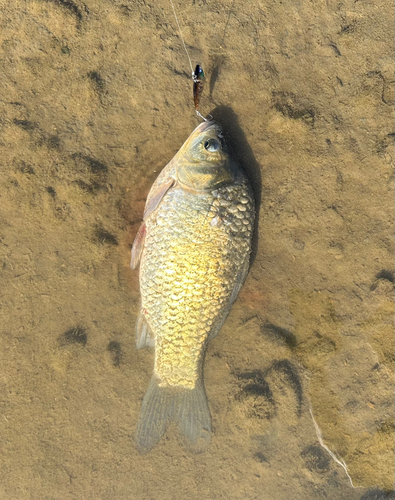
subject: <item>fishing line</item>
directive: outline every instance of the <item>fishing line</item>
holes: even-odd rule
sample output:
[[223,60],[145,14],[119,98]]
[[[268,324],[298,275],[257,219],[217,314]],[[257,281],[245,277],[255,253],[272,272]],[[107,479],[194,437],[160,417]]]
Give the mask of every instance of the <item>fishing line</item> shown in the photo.
[[193,79],[195,74],[194,72],[190,56],[186,47],[179,22],[177,17],[173,2],[174,1],[170,0],[170,2],[175,18],[176,22],[178,26],[179,31],[181,40],[186,53],[188,58],[191,70],[192,76]]
[[201,94],[203,90],[203,86],[204,74],[202,69],[198,64],[194,71],[192,64],[182,33],[179,21],[178,20],[174,5],[172,0],[170,2],[174,15],[179,31],[180,37],[185,51],[188,58],[191,70],[192,78],[194,85],[194,93],[195,111],[197,115],[205,121],[207,120],[198,110],[200,99]]

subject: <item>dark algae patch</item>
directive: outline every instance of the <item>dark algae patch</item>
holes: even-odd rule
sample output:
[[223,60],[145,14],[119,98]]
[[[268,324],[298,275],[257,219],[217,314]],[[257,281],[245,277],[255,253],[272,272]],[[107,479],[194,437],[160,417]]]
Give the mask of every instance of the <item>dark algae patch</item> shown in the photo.
[[395,278],[394,277],[394,272],[390,270],[383,269],[383,270],[379,272],[376,276],[376,279],[382,279],[392,282],[390,283],[394,283]]
[[46,186],[46,190],[49,195],[53,198],[57,197],[56,196],[56,191],[52,186],[48,186],[47,188]]
[[329,469],[330,463],[330,458],[328,454],[322,447],[314,445],[310,445],[301,451],[301,456],[305,462],[307,467],[312,471],[316,469],[321,471],[325,471]]
[[80,153],[76,153],[72,155],[77,161],[79,160],[85,163],[91,173],[98,176],[105,176],[108,172],[108,167],[102,162],[96,159],[84,154]]
[[252,372],[246,372],[238,375],[238,379],[249,381],[243,388],[243,392],[249,395],[262,396],[267,399],[273,402],[273,395],[268,384],[265,379],[263,372],[259,370],[256,370]]
[[283,340],[287,346],[291,348],[296,347],[297,343],[297,338],[293,333],[286,329],[271,323],[265,323],[261,328],[262,333],[267,334],[267,333],[271,335],[276,338]]
[[23,161],[21,161],[18,170],[22,173],[28,175],[35,175],[35,171],[33,167]]
[[302,384],[297,369],[288,359],[274,361],[265,371],[257,370],[236,374],[237,378],[242,382],[242,390],[237,394],[236,399],[251,398],[255,416],[259,418],[272,418],[277,410],[281,392],[281,386],[284,384],[294,395],[296,404],[295,413],[300,417],[302,412],[303,394]]
[[292,93],[282,92],[273,92],[273,98],[274,108],[286,117],[297,120],[300,119],[310,126],[314,125],[316,114],[314,109],[306,100],[299,97]]
[[97,92],[100,93],[104,92],[105,88],[105,83],[101,76],[98,72],[94,71],[88,72],[88,76],[93,83]]
[[[80,8],[76,3],[71,0],[46,0],[64,9],[75,17],[78,23],[80,23],[83,19],[83,17],[82,12]],[[88,10],[84,5],[84,9],[86,13]]]
[[376,488],[374,488],[363,494],[360,500],[395,500],[395,495],[394,491],[386,491]]
[[370,288],[371,292],[377,289],[381,282],[382,283],[386,283],[384,282],[390,283],[393,285],[395,280],[395,276],[393,270],[384,269],[377,273],[375,279]]
[[118,241],[116,237],[108,231],[103,227],[103,226],[99,225],[95,227],[94,234],[94,241],[97,243],[102,244],[106,244],[116,246],[118,245]]
[[268,463],[268,461],[264,454],[262,452],[258,452],[254,454],[254,458],[257,462],[264,463]]
[[94,195],[98,193],[100,191],[102,191],[106,189],[102,184],[98,182],[94,182],[94,181],[89,183],[80,179],[73,182],[81,189],[86,192]]
[[60,138],[56,135],[51,135],[46,138],[46,141],[47,145],[50,149],[54,149],[59,150],[61,146],[61,143]]
[[26,120],[15,119],[13,120],[14,124],[26,131],[32,131],[38,127],[38,125],[34,122],[33,122]]
[[241,382],[241,389],[236,396],[236,400],[243,401],[247,408],[247,416],[251,418],[264,419],[272,419],[276,412],[276,405],[271,388],[266,380],[262,371],[258,370],[253,370],[255,371],[241,373],[236,376]]
[[85,347],[87,343],[88,338],[88,334],[86,329],[82,326],[78,326],[68,330],[59,336],[58,340],[59,346],[63,346],[76,344]]
[[91,157],[91,156],[80,153],[74,153],[72,157],[75,162],[76,174],[80,178],[73,181],[79,188],[93,195],[96,195],[100,192],[107,191],[108,189],[107,185],[108,171],[107,165],[101,161]]
[[115,366],[116,367],[120,365],[122,354],[121,344],[119,342],[115,341],[111,341],[108,343],[107,350],[111,356],[113,366]]
[[297,370],[295,366],[287,359],[282,359],[274,362],[269,370],[277,373],[284,378],[285,382],[290,386],[296,397],[297,403],[297,410],[298,416],[301,416],[303,399],[303,390],[301,380]]

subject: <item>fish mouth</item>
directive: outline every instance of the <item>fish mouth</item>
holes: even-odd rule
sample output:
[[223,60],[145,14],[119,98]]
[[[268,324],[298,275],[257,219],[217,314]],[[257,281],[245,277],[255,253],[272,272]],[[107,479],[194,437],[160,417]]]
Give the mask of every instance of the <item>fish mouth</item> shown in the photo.
[[205,132],[211,128],[218,128],[220,132],[221,128],[220,126],[216,121],[212,120],[207,120],[200,124],[196,127],[194,132],[202,133]]

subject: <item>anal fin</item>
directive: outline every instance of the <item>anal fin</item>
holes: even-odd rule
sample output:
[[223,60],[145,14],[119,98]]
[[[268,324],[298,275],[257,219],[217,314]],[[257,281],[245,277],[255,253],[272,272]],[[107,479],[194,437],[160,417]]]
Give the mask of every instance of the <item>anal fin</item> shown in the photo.
[[136,348],[139,349],[146,347],[154,347],[155,341],[153,334],[143,314],[140,312],[137,320],[136,327]]

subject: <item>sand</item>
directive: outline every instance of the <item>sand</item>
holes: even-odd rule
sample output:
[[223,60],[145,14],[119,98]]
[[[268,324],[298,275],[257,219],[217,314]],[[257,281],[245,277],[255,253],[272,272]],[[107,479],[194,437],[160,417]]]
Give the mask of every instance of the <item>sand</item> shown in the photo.
[[[222,331],[209,347],[205,364],[205,381],[214,427],[211,448],[199,456],[188,452],[174,427],[150,454],[139,455],[132,440],[141,404],[153,368],[153,352],[134,348],[134,327],[139,307],[138,274],[129,269],[130,248],[141,220],[146,196],[154,179],[199,122],[193,111],[190,71],[168,0],[36,0],[8,2],[1,0],[0,143],[0,206],[1,276],[0,323],[1,355],[0,500],[157,500],[256,500],[380,500],[392,498],[394,457],[393,242],[393,11],[389,3],[347,0],[343,2],[207,0],[174,1],[193,64],[202,63],[207,79],[201,105],[202,114],[212,113],[224,126],[229,143],[253,182],[259,210],[252,267],[246,283]],[[322,434],[323,444],[346,463],[354,488],[343,469],[319,443],[311,412]]]

